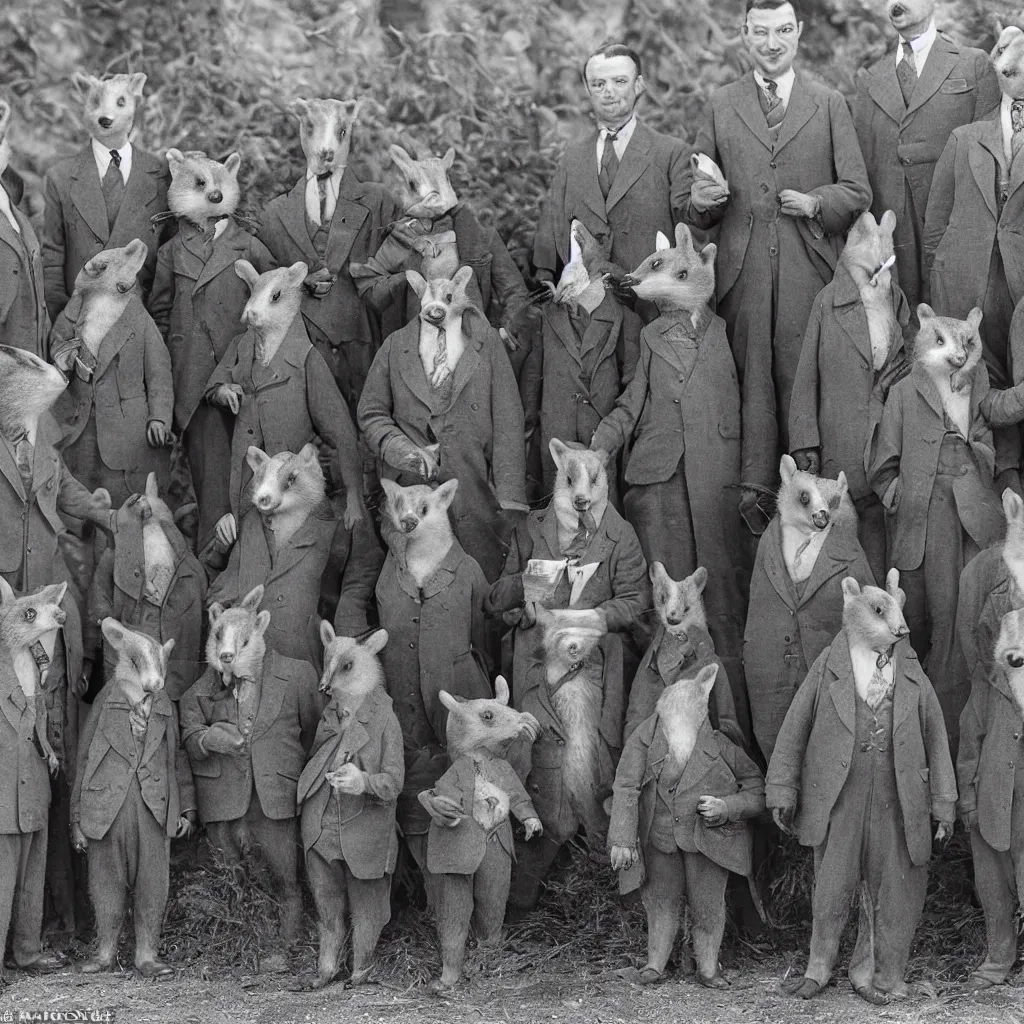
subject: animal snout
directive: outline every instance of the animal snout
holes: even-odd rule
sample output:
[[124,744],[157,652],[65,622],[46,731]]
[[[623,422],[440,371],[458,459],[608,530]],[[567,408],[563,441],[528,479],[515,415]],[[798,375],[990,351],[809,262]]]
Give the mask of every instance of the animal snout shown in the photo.
[[904,14],[906,10],[905,6],[901,3],[898,2],[889,4],[889,13],[891,17],[898,17]]
[[401,517],[400,521],[400,525],[403,532],[408,534],[414,531],[418,525],[418,518],[410,515]]
[[211,203],[217,204],[223,201],[223,193],[219,190],[213,190],[207,194],[207,200]]
[[573,505],[576,510],[581,512],[586,511],[591,507],[591,501],[588,497],[582,496],[575,496],[573,499]]
[[665,616],[667,624],[674,626],[680,624],[682,620],[682,616],[677,613],[670,613]]
[[64,625],[66,618],[66,612],[59,608],[54,614],[54,618],[55,622],[59,625]]
[[620,284],[625,287],[634,288],[640,283],[640,279],[631,274],[625,274],[620,280]]
[[121,294],[127,294],[133,289],[134,283],[132,282],[118,282],[115,289]]
[[815,527],[820,530],[824,529],[829,525],[830,517],[828,510],[821,510],[812,514],[812,521]]
[[444,322],[446,311],[444,307],[439,305],[428,305],[423,312],[423,316],[431,323],[436,325]]
[[898,639],[904,638],[909,635],[909,629],[905,622],[900,622],[892,631],[894,636]]
[[333,162],[335,155],[335,149],[323,149],[320,154],[321,160],[326,164]]
[[113,122],[112,118],[106,116],[102,116],[98,118],[98,123],[102,129],[108,129],[112,126]]
[[950,365],[956,368],[961,368],[965,365],[967,357],[965,353],[954,355],[949,357],[949,361]]
[[259,492],[255,498],[257,506],[260,510],[265,511],[269,509],[273,502],[272,495],[266,492]]
[[219,653],[219,659],[222,664],[231,664],[234,659],[234,654],[230,651],[223,651]]

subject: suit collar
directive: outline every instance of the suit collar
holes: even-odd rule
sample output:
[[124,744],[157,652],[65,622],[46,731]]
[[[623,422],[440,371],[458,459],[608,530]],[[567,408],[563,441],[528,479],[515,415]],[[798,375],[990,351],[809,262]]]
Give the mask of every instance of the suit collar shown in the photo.
[[[624,152],[614,179],[611,185],[605,206],[607,211],[611,210],[629,191],[650,165],[649,154],[652,138],[650,130],[642,122],[638,121]],[[596,164],[596,148],[593,160]]]
[[[608,224],[608,205],[601,191],[598,179],[598,168],[596,156],[596,149],[598,134],[597,130],[591,130],[585,139],[567,153],[566,166],[568,178],[580,192],[582,198],[601,222]],[[568,261],[569,253],[565,252],[558,254],[563,261]],[[621,162],[616,178],[622,170]],[[628,146],[625,153],[630,152]]]
[[936,36],[906,110],[907,118],[928,101],[939,89],[957,65],[960,55],[959,48],[942,37]]
[[809,602],[824,584],[841,572],[848,571],[857,554],[858,543],[845,524],[836,524],[830,531],[818,555],[811,573],[804,583],[802,595],[798,596],[797,590],[789,574],[783,553],[781,519],[777,514],[767,528],[760,542],[765,547],[763,566],[767,577],[783,602],[793,611],[797,611]]
[[794,139],[801,129],[808,123],[818,110],[818,105],[808,88],[805,76],[801,72],[796,77],[784,119],[780,126],[774,152],[779,152]]
[[234,273],[234,263],[248,252],[249,236],[237,223],[233,218],[228,218],[229,223],[219,238],[215,239],[210,257],[203,266],[193,288],[193,295],[221,273],[229,269]]
[[719,752],[709,720],[705,718],[698,731],[693,749],[690,756],[677,779],[673,779],[665,773],[670,751],[662,719],[659,717],[648,756],[648,765],[652,768],[657,767],[657,775],[665,783],[674,783],[676,792],[681,793],[694,788],[707,773],[718,756]]

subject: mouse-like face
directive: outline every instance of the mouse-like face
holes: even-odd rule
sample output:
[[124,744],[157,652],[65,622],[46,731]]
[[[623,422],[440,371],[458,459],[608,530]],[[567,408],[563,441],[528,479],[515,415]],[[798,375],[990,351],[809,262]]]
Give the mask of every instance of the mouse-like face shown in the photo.
[[1009,26],[1003,30],[990,56],[991,61],[1002,91],[1005,95],[1014,99],[1024,99],[1024,32],[1016,26]]
[[102,79],[76,71],[71,78],[80,95],[85,123],[90,135],[107,149],[122,149],[134,123],[138,105],[141,101],[147,76],[141,73],[111,75]]
[[117,654],[116,677],[122,681],[128,681],[132,687],[143,693],[156,693],[164,688],[170,655],[176,643],[172,638],[162,645],[148,635],[127,628],[111,616],[101,623],[103,635]]
[[299,121],[301,146],[307,161],[307,168],[318,176],[331,174],[348,164],[353,128],[358,119],[360,101],[342,101],[334,99],[307,99],[299,98],[291,102],[289,109]]
[[84,264],[76,279],[75,290],[79,292],[110,292],[124,296],[136,290],[138,283],[137,278],[148,256],[148,248],[141,239],[136,238],[123,247],[104,249]]
[[201,151],[182,152],[171,148],[166,155],[171,173],[171,184],[168,190],[168,206],[174,214],[202,227],[210,220],[233,214],[237,208],[240,198],[238,175],[241,159],[237,152],[233,153],[222,163],[209,158]]
[[455,160],[455,150],[451,147],[440,159],[429,155],[418,159],[414,158],[404,148],[392,144],[389,151],[402,178],[401,191],[405,204],[405,213],[409,216],[431,220],[441,216],[456,205],[457,197],[449,178],[449,172]]

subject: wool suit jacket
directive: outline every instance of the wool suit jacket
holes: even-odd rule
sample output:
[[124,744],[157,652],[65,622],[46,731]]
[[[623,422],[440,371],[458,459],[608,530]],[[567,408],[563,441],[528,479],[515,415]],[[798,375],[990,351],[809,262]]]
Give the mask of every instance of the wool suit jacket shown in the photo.
[[35,744],[35,707],[26,698],[18,680],[10,654],[5,647],[0,647],[0,836],[34,832],[48,827],[48,811],[51,797],[50,780],[47,762]]
[[258,708],[251,732],[241,753],[233,756],[204,751],[199,740],[214,722],[229,722],[237,726],[237,702],[214,668],[210,667],[179,701],[182,737],[192,765],[199,816],[203,823],[235,820],[246,815],[254,791],[267,818],[278,820],[297,817],[297,786],[313,741],[323,704],[318,692],[318,678],[315,669],[307,662],[285,658],[268,648],[263,662]]
[[1005,160],[1000,112],[997,108],[990,116],[952,131],[934,172],[924,226],[924,273],[930,276],[931,302],[939,315],[964,319],[974,306],[983,307],[987,289],[993,246],[998,242],[1009,291],[1015,305],[1024,295],[1024,239],[1018,227],[1024,214],[1024,162],[1016,161],[1010,171],[1006,202],[1000,212],[997,196]]
[[[888,509],[896,515],[890,560],[900,571],[918,569],[924,558],[929,503],[936,477],[941,445],[947,432],[945,415],[939,392],[920,364],[915,365],[910,375],[890,389],[878,432],[873,436],[869,454],[867,480],[882,501],[893,480],[898,481]],[[974,368],[971,386],[971,420],[967,441],[977,466],[977,476],[964,476],[954,485],[961,522],[982,549],[1002,536],[1005,520],[993,483],[994,476],[1007,467],[998,462],[991,429],[979,408],[989,389],[988,373],[982,361]]]
[[554,176],[543,207],[534,242],[533,261],[537,270],[548,270],[556,280],[569,257],[571,222],[578,218],[598,240],[612,236],[610,259],[628,272],[635,269],[653,250],[658,230],[672,238],[675,224],[683,218],[683,210],[688,191],[688,155],[683,141],[656,132],[639,119],[623,155],[606,200],[598,184],[597,131],[590,131],[585,138],[569,147]]
[[[766,794],[768,808],[797,806],[796,831],[801,845],[817,847],[827,841],[833,808],[845,784],[853,757],[856,734],[856,690],[847,632],[842,629],[831,646],[819,655],[791,705],[768,767]],[[932,843],[931,820],[953,823],[957,792],[942,711],[934,691],[908,641],[897,643],[893,658],[895,680],[891,747],[908,851],[914,865],[924,865],[930,860]]]
[[145,804],[168,837],[174,838],[180,815],[195,809],[195,794],[188,758],[180,742],[176,708],[167,694],[161,691],[154,695],[146,732],[140,743],[135,740],[130,723],[131,706],[116,678],[105,685],[93,704],[82,733],[77,771],[71,797],[70,821],[79,824],[87,839],[100,840],[104,838],[124,803],[133,780],[137,778]]
[[159,248],[148,308],[169,349],[174,379],[174,429],[184,431],[203,398],[208,380],[225,354],[232,339],[245,330],[239,320],[250,295],[248,286],[235,273],[234,262],[245,258],[261,275],[277,265],[266,247],[230,217],[228,225],[215,241],[209,258],[205,259],[203,233],[192,224],[182,221],[176,234]]
[[833,281],[816,296],[806,332],[791,396],[789,424],[791,450],[820,449],[822,475],[836,480],[840,471],[846,473],[850,495],[855,501],[871,493],[865,474],[865,453],[874,425],[880,420],[884,399],[875,381],[906,356],[903,332],[910,320],[910,309],[901,290],[894,283],[892,291],[893,329],[887,361],[879,373],[874,372],[867,316],[857,286],[845,265],[840,261]]
[[897,219],[894,241],[899,282],[913,310],[928,295],[928,281],[922,278],[922,254],[920,242],[935,166],[952,131],[989,113],[1000,101],[999,85],[987,54],[979,49],[961,46],[941,32],[935,39],[909,104],[905,103],[897,77],[894,52],[890,49],[879,61],[857,73],[857,91],[851,105],[855,127],[867,169],[873,197],[871,211],[878,220],[886,210],[893,210]]
[[[91,377],[88,381],[72,369],[68,388],[54,404],[54,414],[60,423],[64,434],[63,446],[68,447],[80,438],[94,410],[100,456],[107,468],[142,472],[157,471],[166,461],[166,452],[149,447],[146,440],[149,422],[158,421],[169,429],[172,421],[173,384],[170,358],[162,338],[138,295],[133,295],[118,319],[100,343]],[[80,298],[73,297],[55,321],[50,338],[51,353],[54,359],[70,349],[90,356],[77,338],[77,321],[83,309]]]
[[42,240],[42,255],[47,305],[51,320],[55,320],[72,295],[79,272],[91,258],[104,249],[123,247],[137,237],[148,245],[148,256],[139,277],[143,295],[147,294],[152,283],[159,245],[174,231],[173,219],[164,218],[156,228],[150,218],[167,210],[167,192],[170,176],[166,161],[133,145],[131,170],[116,221],[110,229],[100,179],[91,145],[87,145],[82,151],[52,165],[46,173],[44,185],[46,199]]
[[[668,790],[675,822],[677,848],[702,854],[714,863],[751,880],[753,891],[752,838],[745,820],[756,816],[764,810],[764,779],[760,770],[743,750],[711,726],[707,719],[701,724],[691,755],[679,774],[672,777],[667,766],[669,747],[662,719],[656,713],[645,720],[626,742],[615,776],[608,845],[636,849],[641,856],[637,864],[620,874],[620,891],[625,894],[641,886],[644,877],[643,856],[654,820],[659,786]],[[705,795],[718,797],[728,805],[728,822],[716,827],[706,825],[697,810],[698,800]]]
[[50,324],[44,297],[44,280],[40,243],[28,218],[11,200],[11,209],[20,229],[20,236],[11,226],[6,217],[0,215],[0,345],[26,349],[43,358],[47,358],[47,340]]
[[[396,802],[405,780],[401,730],[392,708],[392,701],[383,689],[376,689],[365,698],[354,714],[332,699],[324,710],[308,761],[299,779],[298,800],[301,806],[301,830],[304,849],[308,853],[335,820],[340,826],[339,843],[346,865],[355,877],[362,879],[380,878],[394,870],[398,851],[396,824]],[[338,763],[351,763],[365,774],[366,792],[358,795],[335,793],[325,777]],[[332,799],[337,803],[337,818],[327,816]]]

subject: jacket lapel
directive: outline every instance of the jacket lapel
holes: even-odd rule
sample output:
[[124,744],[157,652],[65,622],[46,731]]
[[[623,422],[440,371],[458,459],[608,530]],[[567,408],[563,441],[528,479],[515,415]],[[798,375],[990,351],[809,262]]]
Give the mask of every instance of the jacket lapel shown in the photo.
[[[745,76],[744,87],[737,91],[737,95],[734,101],[734,109],[738,115],[755,137],[770,151],[774,149],[767,125],[767,121],[758,98],[759,87],[751,72]],[[796,94],[796,87],[794,87],[794,93],[791,97],[791,107]],[[791,112],[787,109],[787,118]]]
[[832,679],[829,689],[830,695],[840,720],[852,735],[856,736],[856,688],[853,681],[853,670],[848,641],[845,631],[841,630],[832,644],[826,667]]
[[276,655],[268,649],[264,663],[259,698],[259,705],[253,726],[252,739],[257,738],[267,731],[277,718],[282,704],[285,690],[289,682],[287,673],[278,670]]
[[[446,408],[451,409],[476,371],[482,359],[481,352],[484,342],[475,336],[477,318],[471,315],[463,316],[463,331],[465,346],[453,373],[453,382]],[[490,330],[490,326],[484,326],[482,330]],[[419,355],[417,350],[417,360]]]
[[682,373],[689,374],[692,369],[683,362],[670,341],[662,336],[674,327],[674,322],[668,318],[659,318],[660,322],[656,321],[654,325],[655,329],[645,333],[644,337],[652,351]]
[[706,718],[699,730],[693,750],[676,783],[676,793],[684,792],[695,787],[707,773],[717,756],[717,749],[709,722]]
[[287,195],[286,201],[282,204],[281,219],[287,232],[302,251],[309,266],[316,266],[320,259],[308,231],[305,208],[305,198],[306,180],[304,174]]
[[[938,36],[933,44],[907,108],[908,117],[927,102],[938,90],[958,63],[960,49]],[[893,58],[893,65],[895,70],[895,58]]]
[[968,153],[968,161],[975,180],[994,219],[998,219],[997,192],[999,185],[999,174],[1004,162],[1001,121],[997,107],[996,116],[985,121],[977,143],[970,145]]
[[[104,243],[108,242],[111,232],[108,223],[107,209],[91,145],[83,150],[71,174],[71,187],[70,192],[72,202],[94,234]],[[121,206],[127,198],[127,189]]]
[[315,545],[317,538],[317,521],[311,514],[282,549],[277,552],[267,579],[267,585],[287,573],[305,558],[309,549]]
[[922,671],[916,657],[912,652],[907,641],[900,641],[896,646],[894,661],[894,672],[895,682],[893,700],[893,733],[918,706],[920,692],[918,678]]
[[0,708],[16,734],[20,731],[22,716],[27,706],[27,699],[18,682],[11,658],[4,650],[0,655]]
[[763,562],[764,570],[769,580],[781,599],[791,610],[796,611],[798,607],[793,587],[787,570],[782,552],[782,539],[781,520],[777,515],[769,525],[760,543],[765,547]]
[[[605,207],[609,212],[621,200],[644,173],[649,166],[650,134],[644,123],[638,120],[611,185]],[[595,142],[595,164],[596,162],[596,140]]]
[[925,370],[919,364],[915,364],[911,372],[915,387],[921,399],[930,407],[941,423],[945,423],[945,411],[939,393]]
[[[802,128],[808,123],[818,110],[818,105],[806,88],[803,74],[799,73],[796,77],[785,116],[781,124],[775,150],[776,154],[792,141]],[[762,120],[767,123],[762,113]]]
[[840,263],[834,279],[833,308],[836,314],[836,321],[850,340],[852,345],[864,358],[869,366],[873,365],[870,336],[868,328],[867,317],[860,299],[859,289],[845,266]]
[[624,315],[621,307],[610,294],[606,294],[605,298],[592,315],[590,324],[587,329],[581,350],[584,354],[592,347],[589,343],[592,333],[594,336],[593,346],[600,345],[598,356],[594,364],[595,368],[614,354]]
[[96,358],[96,366],[93,373],[93,381],[98,380],[110,365],[115,356],[126,343],[134,337],[135,333],[129,326],[134,318],[133,304],[138,303],[138,298],[133,296],[126,305],[119,318],[101,341]]
[[582,366],[581,353],[581,340],[577,337],[572,325],[571,319],[565,306],[552,304],[547,311],[548,320],[556,337],[570,356],[578,365]]
[[[435,405],[435,398],[426,377],[419,354],[419,321],[418,316],[392,336],[400,376],[410,390],[431,411]],[[467,357],[469,347],[468,343],[460,363]]]
[[869,79],[867,87],[869,94],[883,111],[894,121],[899,124],[904,120],[907,110],[896,74],[895,54],[889,51],[882,60],[881,65]]
[[248,242],[239,226],[233,219],[220,237],[215,241],[210,258],[203,267],[193,288],[193,295],[222,272],[229,268],[233,269],[236,260],[243,258],[248,248]]
[[808,603],[823,585],[839,573],[848,571],[851,560],[850,554],[844,548],[843,542],[845,538],[833,527],[820,550],[799,602],[801,608]]
[[176,275],[184,276],[194,282],[198,280],[205,266],[203,235],[193,224],[180,220],[178,232],[173,243],[175,256],[174,265],[174,271]]
[[106,701],[101,713],[103,732],[111,748],[127,761],[134,763],[136,758],[136,747],[130,724],[130,704],[122,698],[111,698]]
[[347,166],[341,178],[338,197],[330,228],[325,260],[327,267],[335,274],[348,263],[353,244],[362,226],[369,214],[367,207],[360,201],[366,190]]
[[[17,257],[29,250],[25,234],[18,235],[5,216],[0,215],[0,241],[9,246]],[[22,225],[22,218],[12,202],[11,210],[19,224]],[[22,226],[22,233],[26,229]]]
[[[588,133],[587,138],[571,150],[567,159],[567,169],[568,179],[578,188],[583,199],[602,222],[608,223],[607,213],[608,205],[601,191],[598,179],[597,150],[598,131]],[[559,254],[563,261],[568,261],[569,252]]]
[[[144,210],[157,194],[160,188],[160,181],[162,169],[158,162],[153,166],[153,159],[134,146],[133,153],[133,161],[118,214],[110,233],[112,237],[117,231],[122,221],[135,217],[136,211]],[[105,200],[103,206],[105,214]]]
[[13,448],[7,438],[0,435],[0,471],[18,495],[22,501],[28,500],[23,481],[14,458]]
[[167,724],[169,716],[173,713],[170,701],[165,692],[161,691],[153,698],[143,752],[140,764],[145,764],[157,754],[167,733]]

